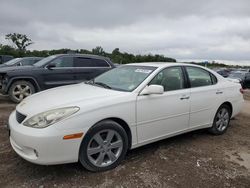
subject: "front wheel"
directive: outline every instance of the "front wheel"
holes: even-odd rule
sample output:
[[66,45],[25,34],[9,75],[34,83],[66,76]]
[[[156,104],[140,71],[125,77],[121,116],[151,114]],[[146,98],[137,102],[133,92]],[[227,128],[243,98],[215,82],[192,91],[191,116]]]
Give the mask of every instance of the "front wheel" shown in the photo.
[[35,89],[33,85],[33,84],[28,81],[17,81],[13,83],[10,88],[8,93],[10,98],[13,102],[18,103],[20,102],[25,98],[33,94],[34,92],[35,94]]
[[231,111],[228,105],[222,105],[217,111],[215,116],[214,118],[213,125],[209,130],[209,132],[215,135],[220,135],[226,132],[227,128],[228,128],[231,116]]
[[128,147],[128,138],[126,133],[122,126],[115,122],[110,120],[106,120],[96,124],[87,134],[84,139],[81,145],[79,153],[79,160],[82,165],[87,169],[95,172],[108,170],[116,167],[122,161],[126,154]]

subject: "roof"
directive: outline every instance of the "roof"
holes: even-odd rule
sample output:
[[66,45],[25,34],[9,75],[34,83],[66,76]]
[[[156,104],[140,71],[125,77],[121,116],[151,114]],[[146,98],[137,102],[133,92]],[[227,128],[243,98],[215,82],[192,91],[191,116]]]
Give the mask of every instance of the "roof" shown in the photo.
[[74,53],[71,53],[67,54],[56,54],[52,56],[81,56],[86,58],[90,58],[103,59],[110,60],[110,58],[109,57],[101,56],[102,55],[87,54]]
[[37,57],[33,56],[35,57],[29,56],[31,57],[22,57],[19,59],[43,59],[45,57]]
[[206,70],[212,73],[216,76],[218,80],[224,79],[223,77],[214,71],[208,68],[198,65],[188,63],[184,63],[168,62],[149,62],[145,63],[133,63],[127,64],[125,65],[140,66],[149,66],[156,67],[161,69],[162,68],[173,66],[187,66],[198,67]]
[[141,66],[147,66],[160,67],[158,68],[172,66],[177,66],[190,65],[199,67],[199,66],[191,64],[185,63],[168,62],[144,62],[146,63],[142,62],[144,63],[134,63],[126,64],[126,65]]

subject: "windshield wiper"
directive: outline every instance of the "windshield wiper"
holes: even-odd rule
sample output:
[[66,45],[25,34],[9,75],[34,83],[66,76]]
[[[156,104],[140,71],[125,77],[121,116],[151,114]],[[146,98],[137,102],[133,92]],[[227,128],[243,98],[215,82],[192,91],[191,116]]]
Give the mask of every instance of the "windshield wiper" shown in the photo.
[[104,83],[100,82],[95,82],[93,81],[94,84],[97,85],[101,86],[108,89],[112,89],[113,88],[108,85]]
[[92,79],[87,81],[86,81],[83,83],[93,85],[94,83],[94,79]]
[[103,87],[104,88],[111,89],[113,88],[108,85],[104,83],[100,82],[95,82],[94,79],[92,79],[90,80],[85,82],[85,84],[95,85]]

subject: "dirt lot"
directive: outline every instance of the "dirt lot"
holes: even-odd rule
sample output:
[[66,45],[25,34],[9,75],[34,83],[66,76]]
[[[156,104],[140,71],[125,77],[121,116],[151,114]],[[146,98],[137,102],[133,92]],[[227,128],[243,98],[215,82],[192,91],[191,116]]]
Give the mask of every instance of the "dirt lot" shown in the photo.
[[203,187],[250,187],[250,107],[249,94],[242,111],[230,124],[232,126],[228,129],[227,133],[221,136],[212,136],[203,130],[186,134],[145,146],[129,152],[126,158],[119,167],[111,171],[100,173],[91,173],[85,170],[78,164],[72,164],[52,166],[40,166],[29,163],[17,156],[11,148],[8,138],[8,134],[4,126],[10,113],[14,108],[14,104],[12,104],[2,97],[0,97],[0,187],[38,187],[42,188],[47,187]]

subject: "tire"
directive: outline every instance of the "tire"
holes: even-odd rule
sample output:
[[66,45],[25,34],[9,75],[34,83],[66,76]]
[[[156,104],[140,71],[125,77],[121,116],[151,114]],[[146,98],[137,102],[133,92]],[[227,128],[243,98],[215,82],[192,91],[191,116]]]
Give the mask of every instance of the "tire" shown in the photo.
[[24,80],[20,81],[15,81],[10,87],[8,94],[10,98],[13,102],[18,103],[22,101],[25,98],[35,93],[35,88],[33,84],[28,81],[23,81]]
[[216,135],[221,135],[225,133],[228,127],[230,122],[231,114],[232,113],[230,107],[227,105],[224,104],[220,106],[220,107],[217,111],[214,118],[212,127],[208,129],[211,134]]
[[[128,137],[125,131],[122,126],[115,122],[111,120],[106,120],[96,124],[95,126],[88,131],[81,144],[79,154],[79,160],[82,165],[88,170],[93,172],[97,172],[109,170],[114,168],[119,165],[124,158],[128,149]],[[108,138],[108,134],[109,135],[111,139]]]

